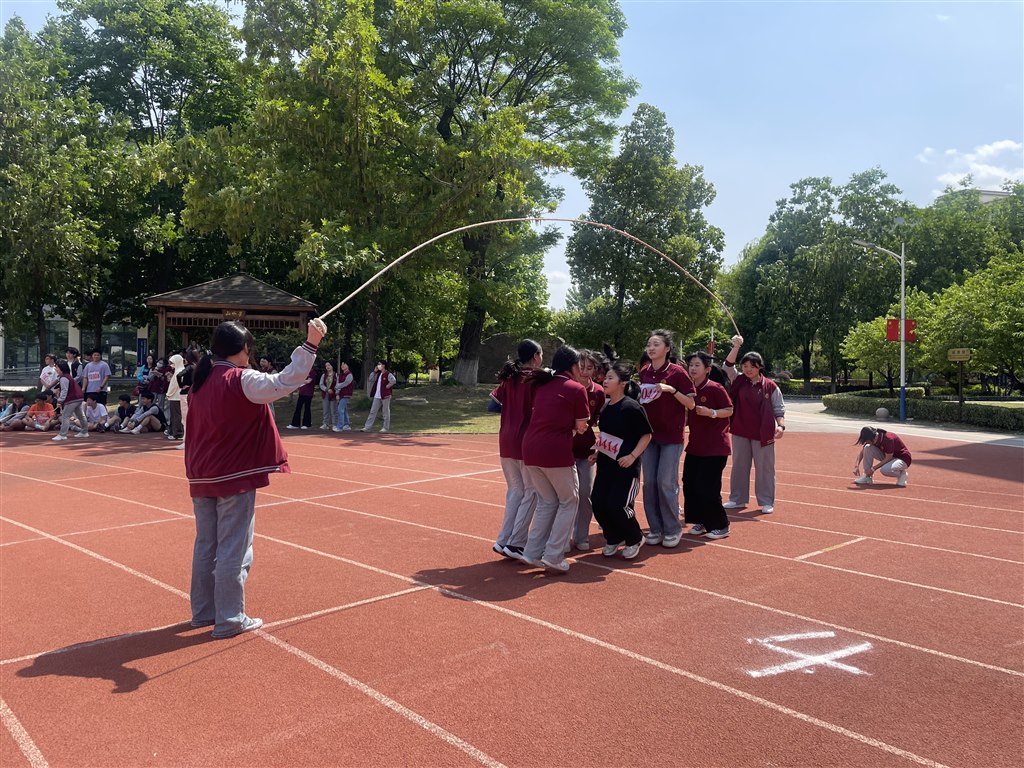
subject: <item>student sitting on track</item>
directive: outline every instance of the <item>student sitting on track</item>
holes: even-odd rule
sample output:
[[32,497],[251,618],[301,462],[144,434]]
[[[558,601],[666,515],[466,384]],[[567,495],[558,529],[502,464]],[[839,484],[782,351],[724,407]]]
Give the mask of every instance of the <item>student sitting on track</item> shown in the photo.
[[857,443],[862,447],[856,458],[853,470],[854,475],[859,475],[854,482],[859,485],[869,485],[873,483],[872,475],[877,471],[881,471],[884,475],[897,478],[896,485],[900,487],[906,487],[908,479],[908,468],[912,461],[911,454],[899,436],[886,430],[864,426],[861,431]]
[[119,395],[119,404],[115,413],[110,415],[107,424],[108,431],[115,432],[119,432],[124,428],[134,411],[130,395],[126,394]]
[[[96,393],[87,393],[85,400],[86,428],[89,431],[94,431],[103,432],[107,431],[108,413],[106,405],[99,402]],[[78,419],[73,416],[73,420],[78,426]]]
[[35,398],[35,402],[24,414],[16,415],[8,422],[0,426],[1,431],[14,431],[31,430],[46,431],[51,427],[54,420],[54,410],[47,395],[40,392]]
[[[0,414],[0,430],[17,420],[22,420],[29,410],[29,406],[25,402],[24,394],[20,392],[15,392],[8,395],[9,401],[4,409]],[[10,431],[5,429],[4,431]]]
[[144,390],[140,395],[139,404],[121,430],[122,435],[129,433],[137,435],[143,432],[161,432],[167,427],[163,412],[155,403],[155,397],[153,393]]

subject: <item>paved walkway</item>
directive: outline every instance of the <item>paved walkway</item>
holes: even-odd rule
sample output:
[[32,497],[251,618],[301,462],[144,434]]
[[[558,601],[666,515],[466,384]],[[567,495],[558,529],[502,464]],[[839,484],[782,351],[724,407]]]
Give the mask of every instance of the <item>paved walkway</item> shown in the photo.
[[786,403],[787,414],[786,418],[787,428],[795,431],[847,433],[852,444],[863,425],[883,426],[896,432],[902,436],[915,436],[950,439],[964,442],[1002,445],[1013,448],[1024,448],[1024,436],[1017,433],[927,422],[908,422],[904,424],[895,419],[881,421],[864,417],[827,412],[821,401],[793,400]]

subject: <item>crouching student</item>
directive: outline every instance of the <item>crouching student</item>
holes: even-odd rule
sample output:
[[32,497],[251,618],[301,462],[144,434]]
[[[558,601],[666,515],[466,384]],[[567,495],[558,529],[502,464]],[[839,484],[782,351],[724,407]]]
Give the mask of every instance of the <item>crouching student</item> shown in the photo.
[[602,555],[612,558],[622,546],[625,560],[637,557],[645,536],[634,514],[634,501],[640,490],[640,457],[651,442],[652,429],[645,411],[638,401],[640,394],[639,384],[632,380],[633,372],[632,365],[617,360],[605,374],[603,385],[607,400],[599,421],[600,435],[593,458],[597,466],[592,496],[594,515],[602,529],[606,542]]
[[120,430],[122,434],[132,434],[137,435],[143,432],[162,432],[166,427],[166,422],[162,409],[156,405],[154,393],[143,391],[140,395],[138,405],[130,417]]
[[568,572],[569,564],[564,555],[573,527],[578,505],[579,482],[572,447],[573,434],[586,432],[590,415],[586,390],[580,382],[579,353],[573,347],[563,346],[556,351],[552,360],[553,373],[541,372],[536,375],[537,383],[529,425],[523,439],[523,461],[537,496],[537,505],[522,560],[532,565],[540,565],[559,572]]
[[911,454],[899,436],[886,430],[864,426],[861,431],[857,443],[861,448],[855,461],[853,473],[858,476],[854,482],[859,485],[869,485],[873,483],[872,475],[878,470],[884,475],[897,478],[896,485],[900,487],[906,487],[908,480],[908,469],[912,461]]

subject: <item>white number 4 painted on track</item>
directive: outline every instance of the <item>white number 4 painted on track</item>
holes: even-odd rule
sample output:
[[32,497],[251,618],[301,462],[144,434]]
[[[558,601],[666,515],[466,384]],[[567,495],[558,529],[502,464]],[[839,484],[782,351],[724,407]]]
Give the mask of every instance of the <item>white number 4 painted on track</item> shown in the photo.
[[749,675],[756,678],[770,676],[799,670],[812,675],[816,667],[823,666],[857,675],[870,674],[852,665],[841,663],[837,660],[870,650],[872,645],[866,642],[829,652],[818,654],[805,653],[791,648],[778,645],[778,643],[787,643],[792,641],[831,638],[835,638],[835,632],[825,631],[774,636],[761,639],[748,639],[748,643],[754,643],[783,655],[792,657],[796,660],[762,669],[748,671]]

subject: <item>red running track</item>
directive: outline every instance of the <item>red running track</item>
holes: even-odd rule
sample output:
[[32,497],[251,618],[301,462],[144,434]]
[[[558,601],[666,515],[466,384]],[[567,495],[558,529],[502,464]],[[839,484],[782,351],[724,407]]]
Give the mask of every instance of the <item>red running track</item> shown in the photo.
[[38,435],[7,435],[0,443],[0,765],[275,765],[495,766],[572,765],[747,766],[1020,765],[1024,740],[1024,515],[1022,451],[1004,446],[917,438],[909,488],[852,486],[850,446],[838,435],[793,433],[778,448],[778,503],[771,517],[753,508],[732,515],[732,537],[718,542],[688,540],[675,550],[645,546],[636,562],[602,557],[596,524],[590,553],[575,553],[569,574],[552,575],[494,556],[489,547],[500,520],[504,491],[494,436],[286,435],[295,474],[276,477],[258,499],[256,556],[248,587],[249,612],[268,622],[258,633],[220,642],[188,625],[187,595],[193,527],[180,453],[159,439],[111,437],[55,445]]

